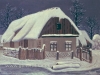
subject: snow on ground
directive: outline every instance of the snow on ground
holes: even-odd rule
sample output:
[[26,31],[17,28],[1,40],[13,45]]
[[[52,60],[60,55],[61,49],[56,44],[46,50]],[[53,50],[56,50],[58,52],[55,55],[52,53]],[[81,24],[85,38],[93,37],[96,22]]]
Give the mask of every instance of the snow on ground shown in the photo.
[[[27,66],[38,67],[43,67],[53,72],[61,72],[72,71],[76,71],[87,70],[100,67],[100,63],[99,59],[100,55],[100,51],[98,50],[94,50],[93,53],[93,61],[94,62],[90,63],[83,61],[78,60],[80,59],[75,58],[73,59],[69,58],[65,58],[58,60],[54,60],[57,58],[52,58],[41,60],[20,60],[16,58],[4,56],[3,53],[2,49],[0,52],[0,65],[14,64],[17,65]],[[65,62],[69,64],[71,63],[75,64],[73,63],[78,64],[80,64],[80,67],[78,68],[67,68],[58,70],[54,70],[50,68],[58,62]]]

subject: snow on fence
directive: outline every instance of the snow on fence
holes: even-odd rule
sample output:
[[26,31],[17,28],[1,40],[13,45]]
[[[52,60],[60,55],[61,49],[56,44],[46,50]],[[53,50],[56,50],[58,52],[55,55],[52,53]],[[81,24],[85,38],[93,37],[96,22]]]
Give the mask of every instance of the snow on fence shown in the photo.
[[76,57],[80,59],[82,61],[86,61],[90,63],[92,63],[92,51],[87,48],[77,48]]
[[19,50],[18,48],[8,48],[4,47],[3,50],[3,54],[7,56],[18,58],[18,54]]
[[44,43],[42,48],[35,48],[31,49],[25,48],[18,47],[20,48],[8,48],[4,47],[3,50],[3,54],[7,56],[14,57],[22,60],[29,59],[45,59],[45,45]]
[[29,48],[19,48],[19,54],[18,58],[22,60],[29,59],[44,59],[45,58],[45,54],[44,50],[42,50],[39,48],[27,49]]

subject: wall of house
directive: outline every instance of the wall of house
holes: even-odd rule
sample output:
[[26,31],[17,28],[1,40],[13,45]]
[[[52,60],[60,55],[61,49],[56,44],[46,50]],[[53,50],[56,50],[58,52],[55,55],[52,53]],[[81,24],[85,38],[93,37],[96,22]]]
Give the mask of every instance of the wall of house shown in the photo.
[[[30,39],[26,40],[29,42],[24,42],[26,41],[22,40],[18,42],[14,42],[14,48],[18,48],[20,45],[23,49],[25,44],[28,46],[26,47],[24,48],[27,48],[28,47],[29,49],[34,48],[42,48],[43,43],[42,40],[43,42],[42,38],[38,38],[40,39]],[[4,47],[11,47],[10,44],[11,43],[4,43]]]
[[28,48],[36,48],[37,46],[37,40],[35,39],[28,39]]
[[50,48],[50,41],[57,41],[57,50],[61,52],[67,51],[65,49],[65,41],[72,41],[72,50],[75,51],[76,49],[76,37],[45,37],[47,38],[43,38],[43,43],[46,44],[45,50],[47,51],[51,51]]
[[3,43],[3,47],[10,47],[10,43],[8,41],[7,43]]
[[34,45],[34,41],[36,41],[32,39],[28,39],[28,48],[32,48]]
[[19,48],[19,42],[14,42],[14,48]]
[[37,39],[28,39],[28,48],[42,48],[43,43],[43,39],[41,38]]
[[[50,48],[50,41],[57,41],[57,50],[61,52],[62,52],[66,51],[65,46],[65,41],[72,41],[72,50],[76,50],[76,37],[46,37],[44,38],[40,38],[36,40],[34,39],[28,39],[28,48],[31,48],[29,49],[34,48],[42,48],[43,44],[47,45],[45,47],[46,52],[47,51],[51,51]],[[23,40],[19,42],[14,42],[14,48],[18,48],[20,46],[24,47],[24,41]],[[4,47],[10,47],[10,43],[4,43]],[[22,45],[18,44],[21,42]]]

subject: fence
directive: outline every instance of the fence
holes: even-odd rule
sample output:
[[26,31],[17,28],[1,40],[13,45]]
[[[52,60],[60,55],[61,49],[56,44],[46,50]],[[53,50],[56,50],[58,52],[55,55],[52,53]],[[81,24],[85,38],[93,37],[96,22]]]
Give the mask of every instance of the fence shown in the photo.
[[45,57],[49,59],[50,58],[58,59],[56,58],[60,59],[67,58],[69,57],[70,59],[72,55],[72,52],[59,52],[58,58],[57,56],[57,52],[51,51],[45,51]]
[[87,48],[77,48],[76,57],[80,59],[82,61],[86,61],[90,63],[92,63],[92,51]]
[[10,57],[18,58],[18,54],[19,50],[15,48],[4,48],[3,50],[3,54]]
[[19,48],[19,54],[18,58],[22,60],[29,59],[44,59],[45,58],[45,54],[44,50],[38,49],[37,48],[31,49],[24,49],[26,48],[22,49],[24,48]]

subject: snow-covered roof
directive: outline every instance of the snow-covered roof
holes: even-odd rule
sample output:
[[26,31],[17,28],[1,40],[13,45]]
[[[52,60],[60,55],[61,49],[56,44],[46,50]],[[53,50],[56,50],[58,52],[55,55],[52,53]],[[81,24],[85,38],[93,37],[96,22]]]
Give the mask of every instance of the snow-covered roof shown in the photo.
[[[3,42],[2,44],[1,41],[0,42],[0,46],[3,46]],[[1,40],[2,36],[1,34],[0,36],[0,40]]]
[[76,46],[79,46],[79,42],[83,45],[81,46],[86,46],[87,44],[86,40],[83,35],[79,35],[79,37],[77,37],[76,42]]
[[[39,37],[40,33],[47,22],[50,18],[55,17],[59,17],[59,19],[65,18],[68,19],[71,24],[72,26],[73,24],[73,27],[77,30],[79,34],[81,34],[76,26],[72,20],[66,15],[65,14],[59,7],[56,7],[52,8],[45,10],[32,14],[26,16],[16,20],[12,21],[9,26],[5,33],[3,34],[1,42],[10,42],[11,40],[14,41],[18,41],[22,39],[37,39]],[[15,33],[18,29],[21,29],[16,35],[15,37]]]
[[[79,41],[82,44],[82,46],[86,46],[87,45],[87,41],[89,41],[89,43],[93,44],[93,41],[90,38],[85,30],[80,30],[81,33],[78,38],[78,36],[76,41],[76,46],[79,46]],[[88,40],[86,41],[86,40]]]
[[71,34],[46,34],[41,36],[64,36],[73,37],[77,37],[79,35]]
[[86,31],[85,30],[81,30],[81,31],[84,36],[84,38],[92,44],[93,44],[93,42],[90,38]]

